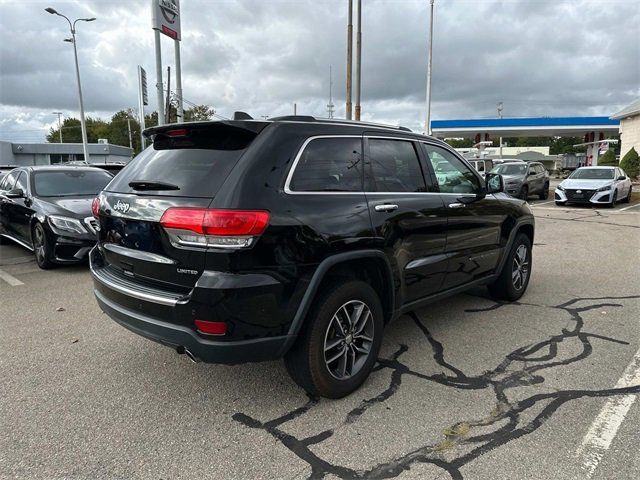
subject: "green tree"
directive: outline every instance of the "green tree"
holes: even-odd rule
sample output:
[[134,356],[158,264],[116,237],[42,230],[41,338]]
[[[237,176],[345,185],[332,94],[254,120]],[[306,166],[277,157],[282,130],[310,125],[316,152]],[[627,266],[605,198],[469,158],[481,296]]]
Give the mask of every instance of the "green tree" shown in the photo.
[[634,178],[638,177],[640,174],[640,157],[633,146],[623,157],[620,162],[620,166],[626,173],[629,177]]
[[[106,138],[111,144],[129,147],[129,126],[131,130],[131,142],[135,155],[141,151],[140,138],[140,125],[135,112],[131,109],[117,111],[109,121],[90,117],[86,117],[88,143],[97,143],[98,138]],[[62,131],[62,143],[82,143],[82,137],[80,120],[72,117],[64,119],[61,129],[51,128],[45,139],[51,143],[56,143],[60,141],[59,132]],[[184,112],[185,121],[205,121],[214,119],[215,110],[207,105],[196,105]],[[158,126],[158,113],[155,111],[145,115],[145,128]],[[172,102],[170,110],[170,118],[172,123],[176,121],[176,103]]]
[[598,158],[598,165],[607,166],[617,166],[618,163],[616,159],[616,156],[613,150],[609,148],[602,156]]
[[209,121],[214,118],[215,110],[211,107],[207,105],[196,105],[189,109],[184,111],[184,121],[188,122],[193,121]]

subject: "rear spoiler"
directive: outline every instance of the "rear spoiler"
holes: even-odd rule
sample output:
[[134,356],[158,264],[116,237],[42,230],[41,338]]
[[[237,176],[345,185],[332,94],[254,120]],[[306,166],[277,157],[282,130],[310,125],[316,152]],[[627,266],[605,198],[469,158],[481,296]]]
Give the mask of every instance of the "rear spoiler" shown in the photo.
[[142,134],[147,138],[152,138],[159,134],[164,134],[169,135],[169,132],[181,130],[199,130],[214,129],[222,126],[240,129],[257,134],[261,132],[270,122],[253,120],[221,120],[217,121],[210,121],[188,122],[171,124],[146,128]]

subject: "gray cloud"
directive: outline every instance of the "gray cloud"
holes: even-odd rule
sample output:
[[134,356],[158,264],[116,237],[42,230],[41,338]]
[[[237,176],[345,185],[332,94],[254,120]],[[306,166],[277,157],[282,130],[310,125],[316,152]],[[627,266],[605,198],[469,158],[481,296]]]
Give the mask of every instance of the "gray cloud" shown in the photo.
[[[494,116],[496,103],[503,100],[506,116],[553,115],[609,115],[640,95],[640,43],[637,38],[640,21],[640,4],[634,0],[532,0],[528,1],[468,0],[436,0],[433,93],[433,118]],[[230,116],[234,110],[245,110],[256,116],[290,114],[296,101],[300,113],[325,116],[328,91],[328,65],[334,66],[334,101],[337,115],[344,115],[345,78],[346,0],[300,1],[221,0],[217,1],[182,0],[183,41],[182,46],[184,97],[192,102],[212,104],[221,115]],[[49,113],[56,109],[77,117],[77,99],[71,44],[61,42],[69,34],[64,21],[43,11],[50,4],[70,16],[97,16],[97,22],[78,25],[78,45],[86,108],[90,115],[108,117],[117,110],[137,106],[136,65],[143,65],[147,70],[152,103],[155,80],[153,40],[148,0],[30,1],[0,1],[0,138],[25,140],[40,139],[56,119]],[[363,117],[421,129],[424,109],[428,14],[426,0],[363,0]],[[173,49],[169,40],[163,39],[163,61],[173,69]]]

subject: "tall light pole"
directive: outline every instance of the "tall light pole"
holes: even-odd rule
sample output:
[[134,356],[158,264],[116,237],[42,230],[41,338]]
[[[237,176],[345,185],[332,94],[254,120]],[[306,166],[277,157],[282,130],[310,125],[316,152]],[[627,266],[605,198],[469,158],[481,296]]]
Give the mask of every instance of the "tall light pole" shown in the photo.
[[[498,114],[500,119],[502,119],[503,102],[502,101],[497,104],[497,108]],[[500,142],[499,149],[499,157],[503,159],[503,152],[502,147],[503,139],[501,135],[499,138],[499,144]]]
[[434,1],[435,0],[430,0],[430,18],[429,39],[428,60],[426,94],[426,109],[425,130],[425,134],[430,135],[431,133],[430,119],[431,115],[431,88],[432,66],[432,56],[433,34]]
[[347,38],[347,58],[346,89],[346,119],[351,121],[352,117],[352,70],[353,28],[353,0],[348,0],[348,15]]
[[52,114],[57,115],[58,119],[59,135],[60,144],[61,143],[63,143],[62,137],[62,133],[61,116],[63,113],[64,112],[52,112]]
[[72,37],[64,40],[73,44],[76,74],[79,98],[80,114],[81,125],[83,145],[84,159],[85,162],[90,163],[90,158],[88,152],[88,146],[84,108],[82,91],[80,77],[75,34],[76,30],[75,26],[78,21],[90,22],[96,20],[96,18],[81,18],[77,19],[72,22],[69,18],[50,7],[49,7],[44,10],[51,14],[53,14],[65,18],[69,24]]
[[361,19],[362,15],[361,9],[362,7],[361,0],[358,0],[357,5],[358,9],[357,16],[356,50],[356,94],[355,117],[355,121],[360,121],[361,111],[361,63],[362,41]]

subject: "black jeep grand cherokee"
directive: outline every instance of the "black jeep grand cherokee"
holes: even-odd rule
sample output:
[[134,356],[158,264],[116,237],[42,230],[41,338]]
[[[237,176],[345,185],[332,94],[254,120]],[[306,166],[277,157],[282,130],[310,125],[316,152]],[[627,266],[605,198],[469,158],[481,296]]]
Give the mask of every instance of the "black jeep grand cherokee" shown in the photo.
[[[404,311],[484,283],[495,297],[514,301],[524,293],[530,277],[534,219],[526,203],[502,193],[502,177],[491,174],[486,181],[444,142],[400,128],[299,116],[275,118],[268,121],[241,120],[180,124],[147,129],[154,143],[123,169],[94,202],[94,214],[99,220],[99,243],[90,256],[98,304],[109,316],[128,329],[205,362],[235,363],[283,358],[293,379],[310,393],[335,398],[349,394],[365,380],[376,361],[385,325]],[[452,171],[438,184],[433,166],[447,161]]]

